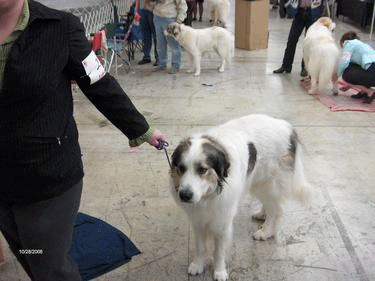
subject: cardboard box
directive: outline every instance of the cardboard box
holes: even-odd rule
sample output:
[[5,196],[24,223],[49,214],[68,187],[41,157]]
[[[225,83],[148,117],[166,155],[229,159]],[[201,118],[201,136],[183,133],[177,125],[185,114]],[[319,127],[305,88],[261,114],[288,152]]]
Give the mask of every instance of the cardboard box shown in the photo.
[[266,49],[268,46],[269,31],[268,30],[269,8],[269,0],[255,0],[251,1],[241,0],[236,0],[235,13],[235,47],[238,48],[247,50]]

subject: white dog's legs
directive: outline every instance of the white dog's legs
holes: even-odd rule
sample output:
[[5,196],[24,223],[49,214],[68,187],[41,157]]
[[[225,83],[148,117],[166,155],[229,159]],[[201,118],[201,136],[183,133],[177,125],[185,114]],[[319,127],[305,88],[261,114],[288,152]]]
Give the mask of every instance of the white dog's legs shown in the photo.
[[188,73],[192,73],[195,69],[194,70],[193,57],[189,52],[186,52],[188,56],[188,64],[190,67],[187,71]]
[[311,78],[311,87],[309,91],[307,92],[312,95],[312,94],[316,94],[318,90],[318,86],[317,79],[316,79],[312,77]]
[[193,54],[193,65],[195,69],[195,73],[194,74],[195,76],[199,76],[201,71],[201,65],[200,67],[201,61],[201,54],[197,53]]
[[191,275],[197,275],[203,273],[205,265],[206,251],[206,235],[204,232],[204,230],[194,227],[196,254],[195,252],[195,257],[192,263],[189,265],[188,272]]
[[265,221],[264,223],[259,230],[254,233],[254,239],[257,240],[266,240],[276,235],[281,216],[282,216],[282,209],[278,201],[274,200],[272,201],[274,202],[268,202],[267,205],[263,205],[263,209],[265,210]]
[[266,214],[264,206],[262,206],[261,211],[260,211],[252,216],[254,219],[259,220],[263,220],[263,222],[266,218]]
[[220,236],[216,236],[214,240],[215,244],[214,259],[214,279],[218,281],[224,281],[228,280],[228,274],[226,268],[225,260],[226,256],[226,253],[231,242],[232,234],[232,225],[231,225],[227,227],[227,231],[221,235]]
[[220,56],[221,60],[221,64],[218,70],[220,72],[224,72],[225,68],[225,65],[229,50],[227,50],[227,46],[223,47],[224,46],[218,46],[217,53]]

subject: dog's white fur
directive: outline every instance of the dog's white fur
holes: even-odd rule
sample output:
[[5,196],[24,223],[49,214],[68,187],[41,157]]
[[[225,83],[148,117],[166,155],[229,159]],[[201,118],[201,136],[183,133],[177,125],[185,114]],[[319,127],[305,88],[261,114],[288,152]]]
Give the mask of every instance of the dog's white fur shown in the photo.
[[274,118],[264,115],[250,115],[229,122],[209,130],[204,134],[198,134],[182,141],[172,155],[171,182],[171,188],[173,196],[177,203],[187,214],[194,229],[196,245],[196,256],[188,269],[189,274],[194,275],[203,273],[205,264],[206,239],[213,237],[215,243],[214,262],[214,276],[215,280],[223,281],[228,279],[225,262],[226,252],[231,244],[231,238],[233,230],[233,220],[237,211],[240,200],[249,189],[262,202],[262,210],[254,218],[265,219],[264,225],[253,235],[255,240],[265,240],[277,235],[277,227],[282,214],[281,203],[286,199],[297,199],[301,202],[305,202],[308,198],[310,187],[304,176],[302,162],[301,145],[298,145],[297,136],[291,124],[283,120]]
[[226,64],[230,64],[232,58],[234,54],[234,42],[233,35],[225,29],[217,26],[200,29],[195,29],[183,24],[172,23],[167,26],[166,35],[170,36],[180,43],[188,54],[191,65],[189,72],[195,71],[194,75],[200,75],[201,69],[201,58],[204,52],[215,51],[221,57],[221,64],[219,68],[219,72],[224,72]]
[[213,25],[220,26],[225,28],[227,22],[230,4],[230,0],[209,0],[209,4],[212,22]]
[[336,25],[329,17],[322,17],[312,24],[307,31],[303,44],[303,55],[306,68],[311,78],[311,89],[309,90],[309,94],[317,94],[319,90],[321,94],[329,93],[337,94],[337,88],[332,81],[332,75],[337,71],[340,51],[333,37],[332,33]]

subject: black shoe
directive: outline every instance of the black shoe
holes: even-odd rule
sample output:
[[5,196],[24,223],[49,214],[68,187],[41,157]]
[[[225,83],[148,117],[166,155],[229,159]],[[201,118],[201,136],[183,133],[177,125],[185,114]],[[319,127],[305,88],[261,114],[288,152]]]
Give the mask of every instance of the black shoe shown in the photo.
[[151,62],[151,59],[143,59],[137,63],[140,65],[146,64]]
[[281,74],[285,72],[288,73],[292,72],[291,71],[291,69],[287,69],[282,66],[283,67],[281,67],[278,69],[273,71],[273,73],[277,74]]
[[366,93],[362,92],[359,92],[359,93],[352,95],[351,94],[351,98],[356,99],[364,99],[368,97]]
[[303,77],[307,77],[308,75],[308,73],[306,69],[302,69],[300,73],[300,76]]
[[159,62],[158,61],[154,61],[156,62],[152,65],[154,66],[158,66],[159,64]]
[[366,104],[371,104],[375,98],[375,92],[371,97],[367,96],[365,97],[363,103]]

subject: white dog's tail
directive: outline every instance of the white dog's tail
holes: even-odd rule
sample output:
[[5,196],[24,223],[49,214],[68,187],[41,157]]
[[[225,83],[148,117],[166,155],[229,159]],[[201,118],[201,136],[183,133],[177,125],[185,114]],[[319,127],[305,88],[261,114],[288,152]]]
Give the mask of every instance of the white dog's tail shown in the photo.
[[306,179],[304,173],[304,171],[302,161],[302,145],[299,143],[297,143],[295,157],[294,169],[293,178],[293,192],[294,198],[302,204],[304,205],[309,203],[311,198],[311,192],[312,188],[310,184]]
[[319,81],[318,85],[318,89],[320,93],[324,93],[324,91],[328,89],[331,90],[333,85],[332,79],[332,75],[337,71],[338,65],[339,55],[339,51],[337,47],[335,46],[326,46],[325,49],[326,47],[324,54],[322,51],[322,56],[319,58],[322,62],[323,67],[320,68],[318,80]]

